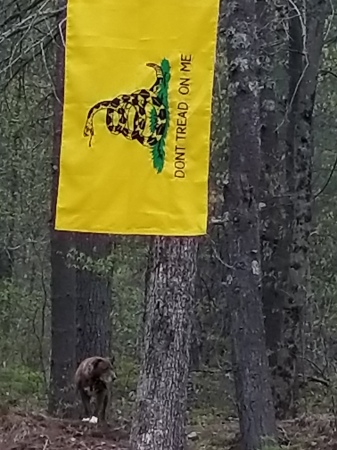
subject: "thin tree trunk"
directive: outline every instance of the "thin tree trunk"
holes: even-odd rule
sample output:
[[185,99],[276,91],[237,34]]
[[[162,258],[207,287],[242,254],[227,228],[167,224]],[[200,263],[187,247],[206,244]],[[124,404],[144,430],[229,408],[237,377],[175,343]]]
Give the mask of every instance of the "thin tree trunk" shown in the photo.
[[[51,238],[51,365],[49,401],[49,413],[56,415],[66,417],[72,416],[74,412],[74,403],[75,395],[73,387],[73,379],[75,368],[75,341],[76,337],[75,318],[75,273],[73,269],[68,267],[66,263],[66,256],[71,247],[72,239],[72,233],[55,231],[54,227],[58,184],[60,147],[62,124],[64,65],[64,46],[59,36],[57,50],[56,75],[55,89],[56,93],[54,120],[54,137],[52,166],[53,170]],[[64,1],[60,1],[60,6],[65,5]],[[58,19],[60,23],[64,15]]]
[[[106,357],[110,355],[111,327],[111,297],[110,274],[106,273],[97,273],[97,268],[89,267],[88,269],[84,268],[80,268],[76,270],[76,287],[77,307],[76,320],[77,326],[76,359],[78,364],[84,359],[88,357],[97,355]],[[104,266],[104,258],[110,255],[111,245],[111,237],[107,235],[103,235],[83,233],[76,234],[76,250],[82,253],[94,263],[100,260],[100,265]]]
[[290,4],[289,37],[289,99],[288,106],[289,110],[287,136],[287,174],[289,201],[287,212],[287,221],[290,229],[289,238],[289,270],[284,322],[284,333],[282,351],[282,359],[279,363],[280,370],[284,384],[279,401],[279,408],[282,412],[281,417],[296,416],[298,408],[299,386],[299,375],[301,363],[300,356],[304,350],[302,329],[304,324],[304,316],[310,300],[310,277],[309,254],[310,244],[309,239],[311,227],[312,207],[312,188],[311,184],[312,174],[313,146],[313,114],[317,84],[317,79],[323,43],[324,24],[329,10],[329,1],[324,1],[311,0],[305,4],[305,10],[299,5]]
[[260,57],[260,80],[262,88],[260,98],[261,144],[261,161],[262,165],[260,187],[260,215],[261,225],[260,234],[261,240],[262,276],[262,292],[263,310],[265,319],[266,341],[269,357],[269,364],[272,374],[272,381],[274,404],[278,405],[282,383],[282,377],[278,369],[279,350],[282,342],[282,335],[283,311],[285,300],[288,255],[286,241],[284,196],[285,168],[284,158],[285,154],[284,147],[278,143],[277,104],[273,79],[275,66],[275,47],[276,36],[275,29],[277,25],[275,6],[271,0],[257,0],[259,53]]
[[12,253],[9,249],[5,248],[0,248],[0,280],[5,279],[10,279],[12,276]]
[[185,427],[191,332],[191,314],[195,293],[195,284],[197,249],[198,245],[196,238],[172,238],[156,237],[151,248],[149,274],[147,290],[144,339],[144,351],[137,393],[136,411],[131,438],[131,450],[185,450],[186,444]]
[[227,50],[229,77],[229,100],[230,130],[229,185],[226,191],[227,210],[229,214],[228,239],[223,245],[228,248],[229,260],[226,295],[231,313],[231,329],[234,373],[243,450],[259,450],[276,438],[276,427],[265,339],[262,307],[260,241],[259,230],[260,221],[257,202],[260,182],[260,148],[259,91],[256,62],[257,56],[255,0],[243,0],[239,3],[230,0],[227,5]]

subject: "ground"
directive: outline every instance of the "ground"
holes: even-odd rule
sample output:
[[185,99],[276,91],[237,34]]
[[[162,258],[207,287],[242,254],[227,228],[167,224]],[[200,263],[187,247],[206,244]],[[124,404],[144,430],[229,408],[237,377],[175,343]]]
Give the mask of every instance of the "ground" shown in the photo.
[[112,450],[126,450],[128,447],[128,434],[124,426],[114,424],[110,424],[104,427],[97,425],[86,425],[79,421],[57,420],[40,413],[31,414],[15,411],[17,412],[9,412],[1,416],[0,421],[0,450]]
[[[336,434],[337,417],[325,415],[314,415],[308,416],[305,415],[295,420],[284,421],[278,424],[279,437],[282,450],[337,450],[337,432]],[[193,432],[193,438],[194,442],[190,446],[190,450],[239,450],[238,439],[238,420],[233,418],[222,422],[222,423],[217,422],[193,426],[193,431],[190,431],[190,436]]]
[[[0,450],[128,450],[128,423],[113,423],[106,426],[84,424],[78,421],[59,420],[48,417],[42,413],[29,413],[17,411],[6,411],[1,414],[0,421]],[[279,424],[280,437],[283,444],[282,449],[295,450],[337,450],[337,434],[334,430],[336,429],[337,418],[326,415],[316,415],[314,416],[304,416],[293,421],[285,421]],[[230,419],[223,421],[214,418],[211,423],[208,419],[206,424],[201,422],[189,428],[189,446],[191,450],[237,450],[238,423],[236,419]]]

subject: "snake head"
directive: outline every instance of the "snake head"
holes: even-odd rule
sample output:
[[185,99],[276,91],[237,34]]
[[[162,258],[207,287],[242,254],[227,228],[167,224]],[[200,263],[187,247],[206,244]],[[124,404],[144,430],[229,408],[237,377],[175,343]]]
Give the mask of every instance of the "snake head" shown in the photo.
[[156,70],[157,72],[157,70],[161,70],[161,68],[158,64],[150,62],[145,65],[149,67],[150,67]]

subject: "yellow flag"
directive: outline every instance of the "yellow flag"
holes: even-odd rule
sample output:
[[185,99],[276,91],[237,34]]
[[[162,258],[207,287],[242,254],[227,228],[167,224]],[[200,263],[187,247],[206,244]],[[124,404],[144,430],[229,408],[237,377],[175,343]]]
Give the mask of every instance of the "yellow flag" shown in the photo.
[[211,105],[218,8],[218,0],[68,0],[66,47],[64,112],[60,162],[60,175],[56,216],[56,229],[60,230],[122,234],[193,236],[205,234],[207,219],[207,189],[209,158]]

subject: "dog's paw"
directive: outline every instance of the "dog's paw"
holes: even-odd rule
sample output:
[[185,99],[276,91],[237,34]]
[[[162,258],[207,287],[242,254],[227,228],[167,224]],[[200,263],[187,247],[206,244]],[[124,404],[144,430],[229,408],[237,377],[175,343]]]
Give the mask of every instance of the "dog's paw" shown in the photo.
[[90,420],[90,418],[84,418],[83,417],[82,422],[89,422]]
[[98,418],[96,416],[92,416],[89,421],[89,423],[97,424],[98,422]]

